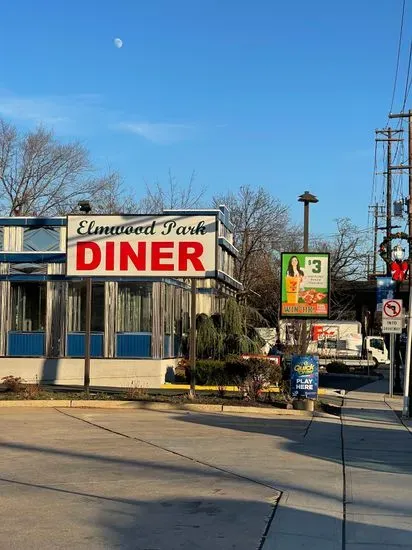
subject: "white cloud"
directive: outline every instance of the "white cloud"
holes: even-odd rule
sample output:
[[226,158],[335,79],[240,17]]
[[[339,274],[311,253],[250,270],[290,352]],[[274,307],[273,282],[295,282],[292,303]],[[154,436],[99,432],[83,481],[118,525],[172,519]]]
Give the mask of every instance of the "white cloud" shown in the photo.
[[0,116],[6,117],[17,122],[23,122],[29,124],[42,124],[52,127],[60,132],[64,131],[68,132],[79,131],[78,125],[84,128],[84,122],[96,116],[96,112],[100,111],[99,102],[99,96],[93,94],[89,94],[66,96],[33,96],[29,97],[17,96],[0,90]]
[[82,94],[62,96],[55,95],[45,96],[19,96],[8,91],[0,88],[0,117],[4,117],[22,125],[29,126],[42,124],[60,134],[73,136],[113,130],[125,132],[137,135],[155,144],[170,144],[190,139],[194,136],[195,126],[187,124],[156,122],[118,122],[122,114],[118,111],[105,108],[102,96],[94,94]]
[[186,124],[159,123],[141,122],[136,123],[128,122],[123,122],[115,125],[115,128],[121,130],[139,135],[149,141],[159,144],[169,144],[189,139],[193,133],[194,127]]

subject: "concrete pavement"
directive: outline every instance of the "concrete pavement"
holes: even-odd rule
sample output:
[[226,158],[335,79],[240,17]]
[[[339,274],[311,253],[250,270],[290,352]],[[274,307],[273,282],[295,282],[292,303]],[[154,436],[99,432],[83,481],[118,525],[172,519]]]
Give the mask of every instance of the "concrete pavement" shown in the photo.
[[344,457],[346,484],[346,499],[345,503],[346,519],[345,537],[347,550],[365,550],[372,547],[377,550],[412,549],[412,436],[386,401],[387,379],[369,385],[359,392],[352,392],[345,401],[342,417],[343,423]]
[[[327,458],[328,464],[325,472],[319,472],[321,487],[330,470],[330,461],[334,460],[340,465],[337,474],[342,479],[341,494],[336,490],[336,505],[331,507],[331,501],[323,501],[327,506],[321,506],[323,498],[318,494],[312,503],[305,498],[307,487],[300,493],[293,489],[294,503],[290,505],[289,491],[281,496],[264,548],[268,550],[320,548],[326,550],[332,549],[355,550],[412,549],[412,437],[388,403],[385,395],[389,382],[385,379],[365,386],[359,391],[349,393],[345,398],[341,419],[340,436],[335,432],[335,438],[331,440],[328,436],[331,427],[325,424],[325,419],[315,419],[308,433],[306,452],[310,455],[317,454]],[[319,431],[318,445],[313,441],[314,429]],[[301,518],[297,532],[295,521],[299,510]],[[334,447],[341,449],[341,458],[332,452]],[[329,537],[335,529],[338,534],[332,542]],[[340,437],[340,445],[336,444]]]
[[2,494],[0,547],[23,550],[81,548],[97,549],[126,548],[143,550],[214,549],[259,550],[340,549],[359,550],[412,548],[412,474],[411,467],[412,437],[385,401],[382,392],[385,382],[377,382],[346,396],[342,418],[321,416],[312,419],[237,415],[175,411],[42,409],[0,409],[0,489]]

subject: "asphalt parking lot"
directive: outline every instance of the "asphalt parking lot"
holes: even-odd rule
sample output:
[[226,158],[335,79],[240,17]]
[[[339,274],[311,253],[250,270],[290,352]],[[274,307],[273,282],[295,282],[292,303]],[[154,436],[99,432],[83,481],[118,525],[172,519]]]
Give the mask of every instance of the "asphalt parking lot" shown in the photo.
[[[280,463],[287,463],[286,450],[282,451],[285,442],[293,440],[297,443],[305,434],[309,421],[283,417],[277,419],[261,417],[251,418],[206,414],[60,409],[2,409],[0,413],[1,430],[0,483],[3,505],[0,510],[1,532],[0,546],[5,549],[84,548],[94,549],[133,548],[142,550],[231,548],[250,550],[260,547],[279,494],[276,488]],[[274,462],[275,446],[279,450]]]

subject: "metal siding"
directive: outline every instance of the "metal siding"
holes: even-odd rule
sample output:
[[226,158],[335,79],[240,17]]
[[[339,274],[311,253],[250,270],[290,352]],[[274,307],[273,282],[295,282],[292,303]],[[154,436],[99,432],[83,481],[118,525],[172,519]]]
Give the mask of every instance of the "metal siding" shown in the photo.
[[[8,227],[4,229],[4,234],[3,251],[6,252],[8,251],[13,252],[20,252],[23,248],[23,227]],[[6,259],[2,261],[7,261]]]
[[15,227],[19,226],[30,227],[55,226],[54,227],[66,225],[66,218],[58,217],[51,218],[33,217],[0,217],[0,226],[6,226]]
[[161,356],[162,340],[163,328],[161,324],[161,315],[162,305],[161,296],[162,298],[161,289],[161,283],[157,282],[153,284],[153,292],[152,305],[153,309],[152,324],[153,327],[152,332],[152,357],[157,359],[162,357]]
[[116,347],[117,351],[116,356],[119,358],[144,358],[151,357],[152,336],[151,333],[118,333],[116,336]]
[[18,332],[9,332],[8,337],[8,356],[15,356],[20,357],[29,356],[36,357],[45,355],[45,332],[32,332],[28,333]]
[[0,262],[20,263],[64,263],[66,260],[66,254],[61,252],[20,252],[14,251],[12,252],[0,252]]
[[105,318],[104,327],[105,331],[104,348],[104,356],[110,358],[115,357],[116,341],[115,335],[116,331],[116,318],[117,296],[117,292],[118,286],[117,282],[105,282],[105,299],[104,320]]
[[[84,349],[85,333],[67,333],[67,351],[66,356],[71,357],[84,357]],[[104,337],[103,333],[91,333],[91,357],[103,357],[103,345]]]
[[[11,315],[9,315],[10,301],[10,283],[6,281],[0,281],[0,356],[4,356],[6,353],[7,341],[7,337]],[[9,271],[9,264],[0,264],[0,274],[7,274]]]

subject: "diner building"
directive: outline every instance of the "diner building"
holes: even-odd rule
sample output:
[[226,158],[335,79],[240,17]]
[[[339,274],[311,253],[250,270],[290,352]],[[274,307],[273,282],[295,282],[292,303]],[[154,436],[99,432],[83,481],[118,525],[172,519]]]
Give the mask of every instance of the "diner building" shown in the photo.
[[[85,278],[66,275],[66,217],[39,218],[33,217],[2,217],[0,221],[0,378],[8,375],[21,377],[27,381],[66,385],[82,385],[84,369],[86,290]],[[91,351],[91,386],[110,387],[128,387],[132,385],[155,388],[173,379],[174,369],[179,359],[187,350],[187,339],[190,326],[190,280],[159,277],[122,277],[92,277]],[[216,216],[217,238],[216,271],[207,279],[199,279],[197,286],[197,312],[211,314],[220,310],[228,296],[234,295],[241,285],[234,278],[234,263],[237,252],[233,245],[233,228],[227,207],[222,206],[217,209],[203,210],[167,210],[162,214],[170,216],[203,215]]]

